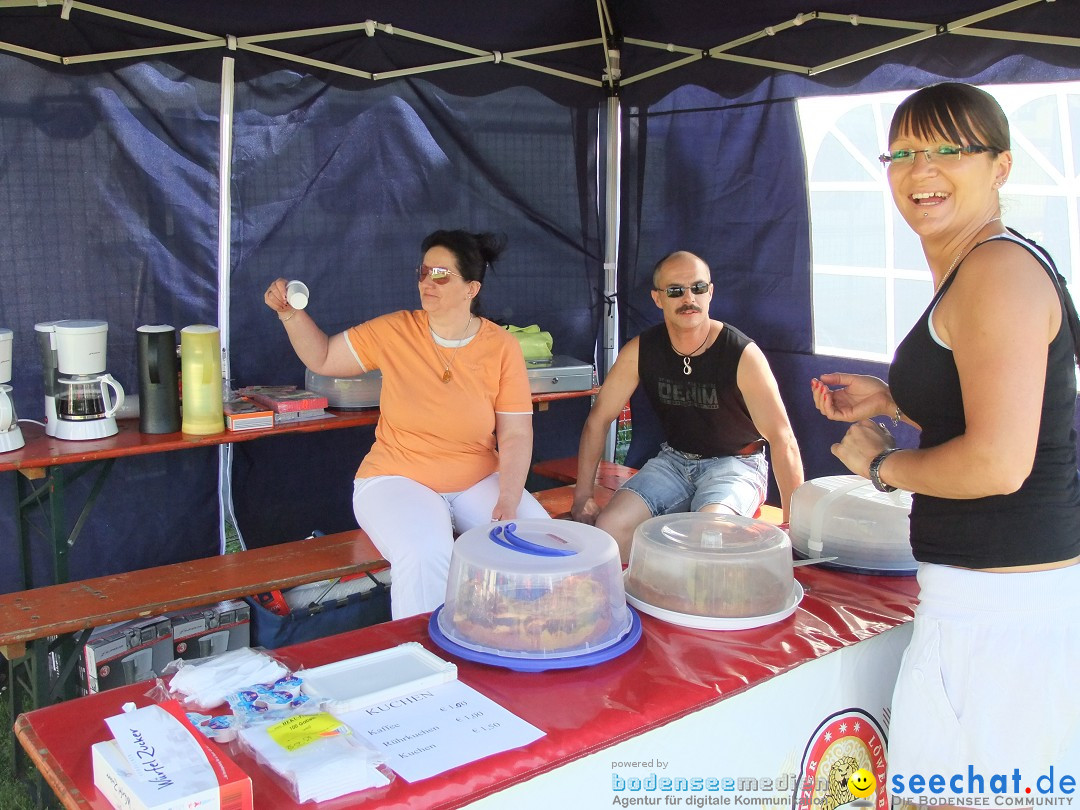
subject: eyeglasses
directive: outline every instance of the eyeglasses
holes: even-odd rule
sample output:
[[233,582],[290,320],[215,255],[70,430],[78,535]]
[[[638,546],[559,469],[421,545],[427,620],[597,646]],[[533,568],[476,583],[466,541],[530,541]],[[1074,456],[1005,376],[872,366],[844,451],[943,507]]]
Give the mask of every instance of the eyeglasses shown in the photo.
[[711,282],[705,281],[698,281],[688,287],[681,285],[670,285],[665,288],[655,288],[659,291],[663,291],[668,298],[677,299],[683,297],[688,288],[692,294],[699,296],[706,294],[709,290],[711,286]]
[[990,147],[977,144],[961,146],[946,144],[932,149],[920,149],[916,150],[902,149],[880,155],[878,159],[884,164],[910,165],[914,163],[916,154],[924,153],[928,162],[939,160],[945,161],[958,160],[964,155],[972,155],[994,150]]
[[416,275],[418,283],[422,282],[430,275],[432,281],[437,284],[442,285],[449,282],[449,276],[452,275],[463,278],[460,274],[445,267],[432,267],[422,264],[416,268]]

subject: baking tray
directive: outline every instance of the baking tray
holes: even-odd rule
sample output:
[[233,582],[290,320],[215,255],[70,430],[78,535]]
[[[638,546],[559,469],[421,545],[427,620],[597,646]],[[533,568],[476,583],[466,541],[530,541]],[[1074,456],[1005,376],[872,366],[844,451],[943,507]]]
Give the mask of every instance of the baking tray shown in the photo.
[[655,606],[638,598],[627,592],[626,599],[628,603],[640,611],[663,621],[688,628],[726,631],[751,629],[776,623],[792,615],[800,603],[804,595],[804,590],[799,582],[795,579],[789,597],[784,607],[775,613],[760,616],[746,617],[715,617],[687,614]]
[[392,648],[304,670],[299,673],[303,681],[302,690],[329,712],[347,712],[400,695],[457,679],[457,666],[438,657],[416,642],[407,642]]

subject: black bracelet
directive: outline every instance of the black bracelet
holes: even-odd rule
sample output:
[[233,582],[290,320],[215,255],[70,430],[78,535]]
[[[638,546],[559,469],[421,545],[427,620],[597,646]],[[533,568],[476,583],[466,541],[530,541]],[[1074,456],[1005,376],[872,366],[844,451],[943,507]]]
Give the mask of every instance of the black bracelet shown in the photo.
[[902,448],[888,448],[877,455],[871,462],[869,466],[869,476],[873,485],[878,491],[885,492],[890,492],[895,491],[897,487],[887,484],[880,479],[880,466],[887,457]]

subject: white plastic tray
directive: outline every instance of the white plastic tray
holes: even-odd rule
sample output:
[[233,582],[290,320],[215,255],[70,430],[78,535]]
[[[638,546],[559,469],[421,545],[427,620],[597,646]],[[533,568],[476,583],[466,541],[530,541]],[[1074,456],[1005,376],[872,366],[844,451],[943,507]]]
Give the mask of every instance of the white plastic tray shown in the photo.
[[799,581],[794,581],[791,596],[787,605],[780,611],[763,616],[730,618],[722,617],[714,617],[686,614],[654,606],[627,593],[626,598],[627,602],[642,612],[664,621],[684,627],[712,630],[739,630],[750,629],[775,623],[791,615],[803,598],[804,592]]
[[389,698],[457,679],[457,666],[438,657],[416,642],[407,642],[392,648],[300,671],[303,691],[329,711],[348,712]]

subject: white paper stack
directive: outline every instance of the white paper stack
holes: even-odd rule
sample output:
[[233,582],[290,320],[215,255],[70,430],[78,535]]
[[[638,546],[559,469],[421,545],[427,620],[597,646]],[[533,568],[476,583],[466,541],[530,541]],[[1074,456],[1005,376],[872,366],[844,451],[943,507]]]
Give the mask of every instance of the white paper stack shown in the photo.
[[277,773],[289,786],[297,803],[324,801],[357,791],[388,784],[389,780],[376,766],[381,757],[365,743],[349,734],[321,738],[293,751],[286,750],[271,737],[265,724],[246,728],[240,731],[240,739],[262,765]]

